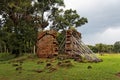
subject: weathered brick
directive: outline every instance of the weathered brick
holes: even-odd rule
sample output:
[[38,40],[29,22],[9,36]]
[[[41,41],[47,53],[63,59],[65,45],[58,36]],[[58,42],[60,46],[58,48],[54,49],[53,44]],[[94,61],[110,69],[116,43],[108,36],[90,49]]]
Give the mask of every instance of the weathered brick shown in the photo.
[[38,57],[45,58],[52,57],[57,54],[58,54],[58,51],[57,52],[56,47],[58,49],[58,45],[56,44],[58,44],[56,39],[57,33],[56,31],[52,30],[48,31],[45,31],[38,34],[37,48],[37,53]]

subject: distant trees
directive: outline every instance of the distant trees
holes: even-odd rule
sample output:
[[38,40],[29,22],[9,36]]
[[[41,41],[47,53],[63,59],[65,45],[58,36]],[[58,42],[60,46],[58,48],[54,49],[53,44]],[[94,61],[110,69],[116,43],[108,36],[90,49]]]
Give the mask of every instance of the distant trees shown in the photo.
[[115,42],[113,48],[114,52],[119,53],[120,53],[120,41],[116,41],[118,42]]
[[98,53],[120,53],[120,41],[115,42],[113,45],[109,45],[100,43],[95,45],[96,46],[88,45],[88,46],[93,52]]
[[98,50],[96,46],[91,45],[87,45],[94,53],[98,53]]

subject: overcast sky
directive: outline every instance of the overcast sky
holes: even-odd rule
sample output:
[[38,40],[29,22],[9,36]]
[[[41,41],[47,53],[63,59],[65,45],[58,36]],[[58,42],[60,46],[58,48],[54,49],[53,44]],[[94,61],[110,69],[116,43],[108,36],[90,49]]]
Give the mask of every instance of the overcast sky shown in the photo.
[[91,44],[93,45],[97,43],[114,44],[114,42],[119,41],[120,41],[120,0],[65,0],[66,9],[67,8],[71,8],[77,10],[78,14],[80,14],[81,17],[86,17],[88,19],[88,23],[84,25],[79,28],[78,27],[78,31],[82,33],[82,38],[83,42],[87,44]]

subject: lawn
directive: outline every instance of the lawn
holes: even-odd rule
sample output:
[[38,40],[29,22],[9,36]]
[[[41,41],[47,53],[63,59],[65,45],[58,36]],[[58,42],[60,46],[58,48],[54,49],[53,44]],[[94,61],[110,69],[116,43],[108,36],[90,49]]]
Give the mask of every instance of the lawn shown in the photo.
[[[103,62],[97,63],[80,63],[73,60],[70,60],[72,65],[66,66],[59,66],[56,64],[60,61],[59,60],[51,59],[40,59],[33,57],[29,55],[30,56],[25,56],[18,58],[6,61],[0,61],[0,80],[120,80],[120,77],[116,76],[116,74],[120,72],[120,55],[118,54],[106,54],[102,56],[98,56],[102,59],[103,59]],[[51,66],[52,64],[52,70],[49,66],[49,62]],[[88,66],[90,66],[89,70],[88,67]],[[48,66],[45,65],[48,64]]]

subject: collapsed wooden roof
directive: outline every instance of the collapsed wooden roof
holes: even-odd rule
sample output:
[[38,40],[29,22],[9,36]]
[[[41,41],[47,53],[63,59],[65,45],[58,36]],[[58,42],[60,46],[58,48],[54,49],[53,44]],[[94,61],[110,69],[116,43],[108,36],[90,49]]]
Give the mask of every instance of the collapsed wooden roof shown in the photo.
[[60,52],[65,53],[71,56],[78,55],[82,56],[83,57],[87,60],[90,61],[95,60],[99,61],[99,57],[98,59],[97,57],[89,47],[82,42],[81,37],[81,33],[75,30],[67,30],[61,43],[59,46],[59,51],[60,49],[59,53],[62,53]]

